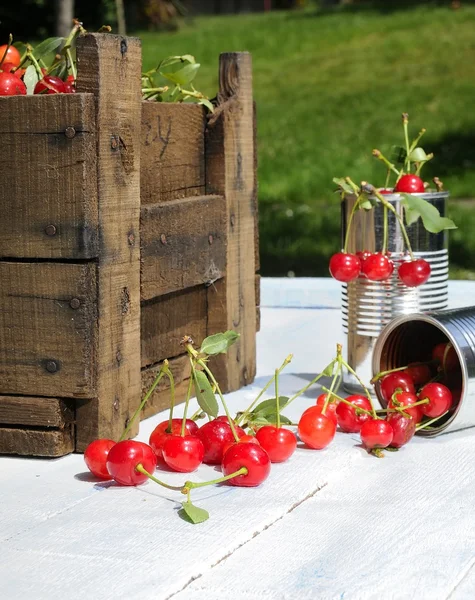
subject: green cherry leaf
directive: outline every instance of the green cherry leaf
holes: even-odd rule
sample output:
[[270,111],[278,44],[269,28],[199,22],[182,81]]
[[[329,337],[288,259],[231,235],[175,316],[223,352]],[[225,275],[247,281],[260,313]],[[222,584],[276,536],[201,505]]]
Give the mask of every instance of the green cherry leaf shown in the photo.
[[58,49],[65,40],[65,38],[61,37],[51,37],[41,42],[34,50],[34,57],[38,60],[51,53]]
[[338,178],[334,177],[332,181],[342,190],[347,194],[351,195],[355,194],[351,186],[346,182],[344,178]]
[[[256,416],[265,416],[272,413],[276,413],[276,398],[271,398],[273,399],[268,399],[261,402],[253,409],[252,414]],[[281,410],[288,403],[289,397],[279,395],[279,406]]]
[[27,95],[33,95],[35,86],[38,82],[38,75],[34,66],[33,65],[29,65],[26,70],[23,77],[23,81],[26,87]]
[[391,151],[390,158],[391,162],[392,162],[396,164],[403,164],[406,158],[407,153],[405,148],[404,148],[400,146],[392,146]]
[[401,194],[404,198],[403,203],[406,214],[406,220],[408,225],[413,224],[420,217],[426,230],[432,233],[438,233],[447,229],[456,229],[457,227],[451,219],[445,217],[441,217],[439,212],[435,206],[422,198],[415,195],[407,194]]
[[209,336],[203,340],[200,350],[200,353],[208,355],[214,355],[227,352],[228,348],[236,342],[236,341],[241,335],[231,330],[223,333],[220,333]]
[[200,99],[199,99],[197,103],[201,105],[204,105],[212,114],[214,111],[214,107],[212,103],[208,99],[204,98]]
[[333,375],[335,363],[333,362],[332,361],[321,373],[321,375],[328,377],[330,377]]
[[185,86],[191,83],[195,77],[199,69],[200,65],[198,62],[193,64],[188,64],[180,69],[175,71],[169,71],[165,72],[162,70],[160,71],[161,75],[176,84],[181,86]]
[[190,502],[186,501],[182,503],[182,508],[178,512],[179,516],[184,520],[193,524],[201,523],[209,519],[209,513],[204,509],[197,507]]
[[419,147],[416,147],[409,155],[409,160],[412,162],[424,162],[428,160],[428,156],[427,155],[423,149]]
[[193,368],[193,380],[196,397],[200,408],[207,414],[213,417],[217,416],[219,411],[219,407],[214,393],[206,374]]
[[360,201],[359,206],[360,209],[363,209],[367,211],[372,209],[373,207],[371,200],[367,199]]

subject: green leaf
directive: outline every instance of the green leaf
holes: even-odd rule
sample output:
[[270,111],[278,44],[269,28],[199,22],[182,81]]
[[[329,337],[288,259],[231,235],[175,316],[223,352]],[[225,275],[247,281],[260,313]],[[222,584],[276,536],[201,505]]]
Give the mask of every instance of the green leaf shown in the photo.
[[333,375],[335,363],[333,362],[332,362],[320,373],[324,376],[330,377]]
[[51,37],[38,44],[34,50],[34,57],[38,60],[51,53],[61,46],[61,45],[66,39],[62,37]]
[[207,99],[205,98],[203,98],[198,100],[198,104],[203,105],[208,109],[211,113],[214,112],[214,107],[212,103]]
[[26,70],[23,77],[23,81],[26,87],[27,91],[27,95],[33,95],[35,87],[39,80],[37,72],[34,66],[29,65]]
[[432,233],[438,233],[444,230],[457,228],[452,220],[445,217],[441,217],[439,212],[435,206],[422,198],[415,195],[407,194],[401,194],[404,198],[403,203],[406,213],[406,220],[408,225],[413,224],[420,217],[426,230]]
[[200,407],[205,413],[213,417],[217,416],[219,411],[219,407],[210,383],[205,373],[193,369],[193,380],[196,397]]
[[425,152],[422,148],[418,147],[417,147],[410,153],[409,157],[410,161],[415,162],[424,162],[428,160],[427,154]]
[[[253,409],[252,414],[256,416],[258,415],[263,416],[270,413],[276,413],[276,398],[271,398],[273,399],[268,399],[261,402]],[[288,403],[289,397],[285,396],[279,396],[279,405],[281,410]]]
[[173,71],[165,72],[161,70],[160,73],[161,75],[174,83],[181,86],[185,86],[192,82],[195,77],[199,69],[200,65],[198,62],[193,64],[188,64],[177,71]]
[[[274,411],[265,415],[257,415],[253,418],[248,421],[254,425],[263,425],[270,424],[275,425],[277,422],[277,414],[275,410]],[[289,425],[293,422],[288,418],[281,414],[280,417],[280,423],[283,425]]]
[[209,513],[204,509],[197,507],[190,502],[186,501],[182,503],[182,508],[178,512],[179,516],[184,520],[193,524],[201,523],[209,519]]
[[370,210],[373,208],[373,204],[370,199],[366,199],[359,202],[359,208],[366,210]]
[[393,146],[391,149],[391,153],[390,158],[391,162],[392,162],[396,164],[403,164],[405,161],[407,154],[406,149],[400,146]]
[[220,333],[209,336],[203,340],[200,350],[200,353],[208,355],[214,355],[222,353],[226,353],[229,347],[236,342],[240,335],[234,331],[230,330],[223,333]]
[[337,177],[333,178],[333,182],[347,194],[352,195],[354,194],[354,191],[350,185],[346,182],[344,178],[335,178]]

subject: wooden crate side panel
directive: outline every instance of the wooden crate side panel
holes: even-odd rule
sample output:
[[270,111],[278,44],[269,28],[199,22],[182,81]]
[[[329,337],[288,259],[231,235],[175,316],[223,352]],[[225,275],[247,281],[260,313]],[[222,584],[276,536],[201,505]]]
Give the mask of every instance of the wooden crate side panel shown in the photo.
[[197,345],[207,336],[207,290],[205,286],[195,288],[191,288],[182,292],[170,294],[142,303],[141,312],[141,355],[142,367],[153,365],[165,359],[178,356],[183,353],[183,347],[180,342],[184,335],[191,335]]
[[227,329],[233,329],[240,333],[241,337],[225,356],[214,357],[212,363],[220,378],[223,388],[227,391],[238,389],[254,380],[256,365],[256,309],[255,286],[256,256],[256,192],[254,147],[255,143],[254,128],[254,109],[252,97],[252,77],[251,56],[246,53],[228,53],[220,56],[220,91],[218,95],[219,105],[209,120],[206,137],[206,163],[207,193],[225,195],[227,207],[227,257],[225,278],[208,291],[208,334]]
[[[126,423],[140,403],[141,380],[140,371],[140,246],[139,233],[140,211],[140,142],[142,102],[141,97],[141,45],[139,39],[103,34],[88,34],[79,38],[77,42],[78,90],[94,94],[96,106],[97,144],[97,169],[99,216],[101,239],[98,274],[98,314],[97,395],[92,401],[78,404],[76,415],[76,449],[82,452],[91,440],[105,435],[118,440]],[[138,423],[133,426],[130,435],[134,436],[138,431]]]
[[74,405],[74,401],[55,398],[20,396],[0,396],[0,426],[12,425],[44,427],[59,428],[61,429],[73,422],[75,417]]
[[3,152],[2,184],[0,188],[0,208],[2,215],[2,227],[0,233],[0,257],[74,259],[95,258],[98,253],[98,224],[94,100],[91,95],[76,94],[72,95],[51,95],[11,98],[12,103],[1,101],[2,119],[0,125],[0,142]]
[[205,194],[204,134],[206,118],[204,107],[192,104],[170,104],[144,101],[142,105],[141,172],[141,204],[153,204],[174,199]]
[[95,368],[97,333],[97,310],[96,267],[94,263],[81,264],[0,262],[0,374],[0,394],[18,394],[68,397],[92,397],[95,392]]
[[[190,363],[188,355],[184,355],[169,360],[169,367],[173,375],[175,386],[175,405],[185,401],[191,370]],[[163,377],[142,411],[141,418],[144,419],[170,407],[171,399],[170,383],[167,377]],[[160,363],[142,370],[142,397],[145,395],[153,383],[163,363]]]
[[24,456],[36,456],[53,458],[63,456],[74,451],[74,426],[70,425],[60,429],[31,429],[0,427],[0,454],[12,454]]
[[208,284],[224,276],[226,254],[226,206],[223,196],[202,196],[142,207],[141,212],[141,296],[143,300],[202,284]]

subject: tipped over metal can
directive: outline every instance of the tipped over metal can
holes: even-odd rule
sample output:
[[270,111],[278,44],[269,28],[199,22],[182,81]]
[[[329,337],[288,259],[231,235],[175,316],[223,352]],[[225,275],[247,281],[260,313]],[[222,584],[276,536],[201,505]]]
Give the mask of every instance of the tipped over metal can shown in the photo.
[[[395,318],[382,331],[375,344],[372,360],[373,375],[413,363],[431,361],[433,348],[440,343],[450,342],[455,350],[458,361],[450,375],[451,384],[447,384],[453,395],[452,405],[447,414],[434,423],[431,428],[419,430],[419,435],[430,437],[442,433],[464,429],[475,426],[475,306],[434,312],[430,314],[421,314],[403,315]],[[386,409],[386,403],[377,382],[374,389],[381,404]]]

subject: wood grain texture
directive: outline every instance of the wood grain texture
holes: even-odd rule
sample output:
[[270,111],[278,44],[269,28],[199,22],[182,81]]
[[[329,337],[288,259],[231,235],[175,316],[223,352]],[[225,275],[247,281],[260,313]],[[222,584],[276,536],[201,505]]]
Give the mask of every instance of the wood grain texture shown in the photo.
[[210,195],[145,206],[141,210],[141,299],[145,300],[161,295],[214,281],[224,275],[226,252],[226,205],[223,197]]
[[97,334],[96,263],[77,264],[0,262],[0,376],[0,394],[18,394],[87,398],[95,393],[95,369]]
[[205,128],[205,109],[201,106],[190,104],[171,104],[143,101],[142,106],[142,130],[141,147],[142,151],[141,172],[141,198],[143,204],[156,203],[169,200],[205,194],[204,132]]
[[35,429],[27,429],[0,427],[0,454],[12,454],[24,456],[55,457],[63,456],[74,451],[74,427],[71,425],[60,429],[51,429],[47,430]]
[[218,107],[209,120],[206,135],[206,193],[220,194],[226,198],[227,212],[227,237],[226,274],[224,280],[208,290],[208,334],[229,329],[239,332],[242,336],[226,355],[213,358],[211,363],[224,390],[231,391],[251,382],[255,377],[256,353],[255,341],[256,327],[255,275],[256,267],[256,201],[254,115],[252,92],[252,77],[251,56],[246,53],[230,53],[220,55],[220,91],[218,95]]
[[63,428],[74,421],[75,416],[73,400],[66,400],[55,398],[47,398],[23,396],[0,396],[0,426],[9,425],[34,426],[45,427]]
[[[140,165],[141,97],[141,45],[138,39],[105,34],[87,34],[77,40],[78,92],[94,93],[96,109],[97,145],[97,169],[99,220],[101,235],[98,274],[98,311],[97,396],[88,402],[81,403],[77,408],[76,450],[82,451],[92,439],[105,436],[117,439],[140,401],[140,254],[139,231],[140,209]],[[131,437],[137,434],[138,422],[130,432]]]
[[0,232],[0,257],[79,259],[95,257],[98,253],[98,224],[95,149],[95,131],[94,100],[91,95],[81,94],[0,98],[0,109],[2,116],[0,127],[0,142],[2,149],[2,184],[0,188],[0,209],[2,213],[2,226]]
[[[174,379],[175,387],[175,405],[184,402],[191,372],[191,368],[188,355],[184,355],[169,360],[169,367]],[[143,410],[141,416],[142,419],[147,418],[162,410],[168,409],[171,404],[171,398],[170,383],[168,377],[163,377],[156,388]],[[144,396],[153,383],[163,363],[160,363],[142,370],[142,398]]]
[[153,300],[142,303],[141,312],[141,359],[142,367],[153,365],[167,358],[175,357],[183,354],[183,347],[180,342],[184,335],[191,335],[197,345],[207,336],[207,288],[201,286],[160,297]]

